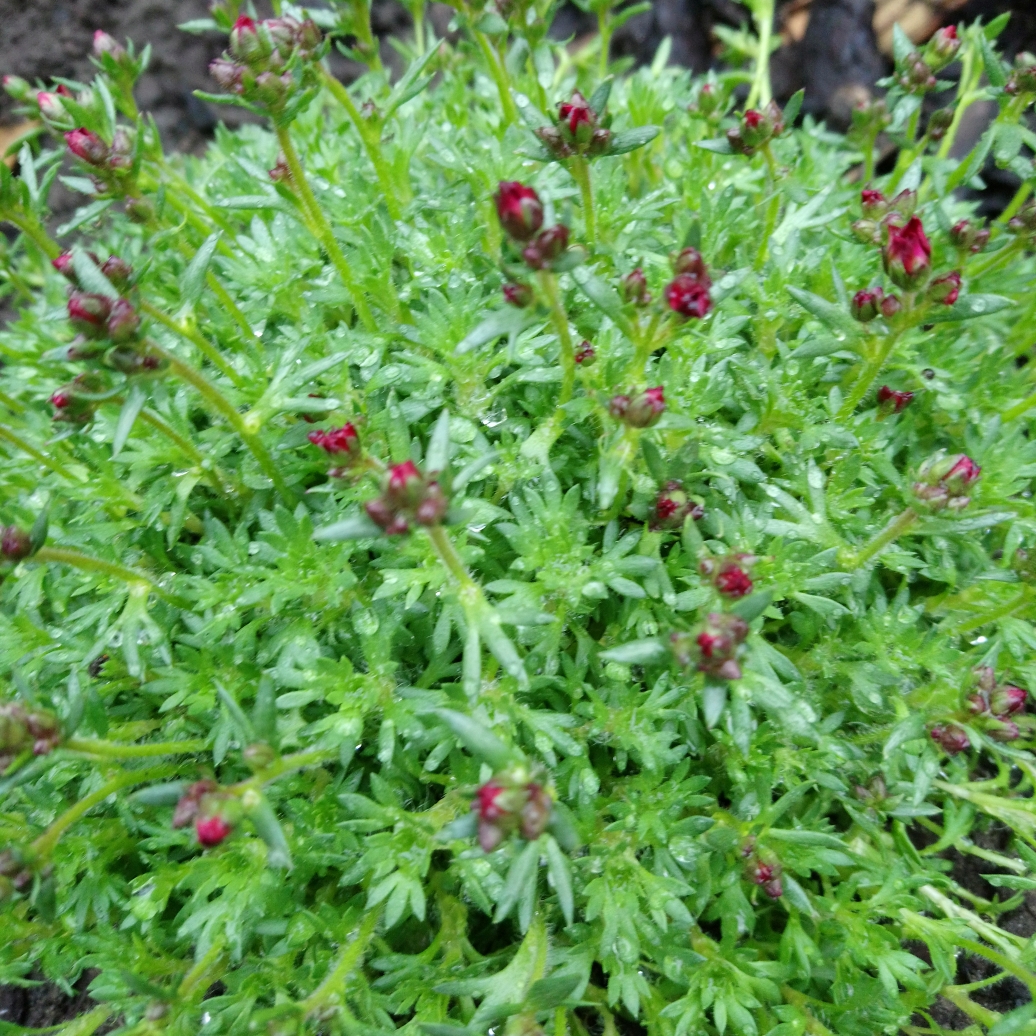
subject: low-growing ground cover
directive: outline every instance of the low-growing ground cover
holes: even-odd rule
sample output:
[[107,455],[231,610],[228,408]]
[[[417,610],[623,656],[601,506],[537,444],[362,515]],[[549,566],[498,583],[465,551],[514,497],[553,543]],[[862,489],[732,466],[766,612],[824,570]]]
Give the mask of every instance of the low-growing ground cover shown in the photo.
[[[108,1025],[143,1033],[415,1032],[425,1036],[634,1034],[943,1032],[928,1010],[941,997],[994,1036],[1031,1029],[1031,1003],[1003,1015],[981,1004],[981,989],[1006,976],[1036,987],[1033,941],[996,925],[1035,884],[1033,551],[1032,336],[1036,208],[1021,116],[1036,96],[1036,58],[1008,68],[993,51],[1000,24],[943,31],[919,54],[900,36],[888,100],[859,111],[847,140],[771,103],[766,68],[698,82],[664,63],[613,80],[604,60],[547,42],[545,4],[457,9],[462,40],[450,47],[419,27],[405,77],[386,82],[361,6],[314,21],[289,5],[264,23],[219,4],[209,29],[228,33],[227,55],[212,67],[221,96],[268,116],[268,127],[221,134],[203,161],[169,158],[131,95],[142,58],[100,34],[94,83],[5,84],[76,156],[84,208],[51,239],[45,201],[63,153],[25,145],[16,176],[0,165],[0,215],[20,233],[3,255],[3,284],[23,308],[0,338],[3,407],[0,776],[1,981],[74,980],[88,968],[96,1007],[67,1027],[78,1036]],[[954,197],[991,155],[1026,181],[1002,219],[982,227]],[[963,109],[981,96],[999,99],[1000,116],[963,162],[948,158]],[[335,36],[371,71],[347,91],[320,64]],[[986,899],[954,880],[948,848],[980,860],[1001,898]],[[901,146],[894,170],[876,177],[874,141],[884,130]],[[962,951],[996,969],[977,986],[956,982]],[[964,69],[955,98],[941,89],[938,73],[955,58]],[[921,101],[934,92],[946,105],[922,124]],[[605,39],[622,16],[600,8]]]

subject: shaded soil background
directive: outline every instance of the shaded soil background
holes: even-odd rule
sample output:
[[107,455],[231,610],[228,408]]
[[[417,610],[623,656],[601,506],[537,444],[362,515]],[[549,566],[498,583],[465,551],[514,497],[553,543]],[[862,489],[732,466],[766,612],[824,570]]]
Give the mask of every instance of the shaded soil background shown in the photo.
[[[89,55],[95,29],[153,47],[151,66],[138,85],[139,106],[153,115],[168,149],[203,151],[219,120],[233,126],[250,117],[236,108],[214,108],[192,96],[195,89],[214,89],[206,68],[222,51],[226,41],[217,34],[194,36],[177,30],[177,23],[208,15],[204,0],[0,0],[0,74],[17,74],[33,82],[57,76],[87,81],[93,73]],[[1036,51],[1036,0],[877,0],[830,0],[783,0],[776,15],[783,46],[773,57],[774,92],[783,100],[802,87],[806,90],[805,110],[837,127],[846,126],[853,104],[876,93],[875,81],[888,73],[892,27],[897,21],[918,42],[941,25],[1012,12],[1011,22],[999,41],[1008,58],[1023,50]],[[736,27],[747,22],[747,11],[733,0],[655,0],[652,10],[629,21],[614,40],[613,56],[649,62],[666,35],[672,38],[671,62],[702,72],[718,64],[720,52],[712,30],[719,25]],[[39,982],[28,987],[0,986],[0,1020],[36,1028],[57,1024],[87,1011],[93,1003],[85,989],[93,975],[85,973],[70,997],[53,984]],[[409,17],[397,0],[374,0],[372,20],[387,64],[398,67],[399,58],[387,39],[408,32]],[[1007,891],[993,889],[981,875],[996,869],[974,857],[951,851],[952,877],[971,892],[988,899],[1007,898]],[[1018,980],[1007,979],[975,995],[976,1000],[996,1011],[1010,1011],[1029,997]],[[1023,904],[999,919],[1005,929],[1030,938],[1036,931],[1036,893],[1027,893]],[[594,23],[576,7],[563,8],[555,24],[555,35],[580,41],[593,33]],[[994,213],[1014,191],[1017,180],[988,168],[986,210]],[[932,1016],[947,1029],[966,1029],[970,1020],[951,1003],[939,1001]],[[976,105],[961,133],[960,147],[968,151],[991,114]],[[985,961],[963,955],[959,961],[958,982],[972,982],[991,974]],[[56,218],[64,217],[81,201],[57,184],[52,197]],[[429,17],[438,35],[445,36],[452,12],[444,4],[433,4]],[[354,79],[360,69],[335,55],[333,69],[345,82]],[[1006,834],[995,829],[975,842],[1002,852]],[[11,99],[0,93],[0,127],[15,120]]]

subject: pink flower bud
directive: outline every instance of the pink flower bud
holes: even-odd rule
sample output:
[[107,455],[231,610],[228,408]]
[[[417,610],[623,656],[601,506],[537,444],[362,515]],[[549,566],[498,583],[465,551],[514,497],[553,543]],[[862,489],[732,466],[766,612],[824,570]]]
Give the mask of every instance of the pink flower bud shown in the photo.
[[96,30],[93,36],[93,52],[95,57],[100,58],[107,53],[117,62],[121,62],[126,56],[126,51],[112,36],[101,30]]
[[765,895],[774,900],[781,898],[783,894],[783,886],[780,877],[776,877],[763,883],[761,887]]
[[888,385],[884,385],[877,391],[877,400],[880,407],[890,413],[899,413],[909,405],[914,397],[914,393],[907,391],[899,391],[891,389]]
[[506,804],[506,795],[505,790],[501,784],[492,780],[479,787],[473,808],[477,808],[480,819],[494,822],[503,818],[509,810]]
[[970,748],[971,744],[966,732],[961,728],[953,724],[940,724],[932,727],[930,734],[933,740],[949,755],[955,755]]
[[612,397],[608,407],[612,416],[622,420],[627,426],[635,428],[647,428],[657,423],[665,409],[665,402],[662,386],[641,391],[633,396],[619,395]]
[[518,282],[511,282],[505,284],[502,289],[505,301],[509,304],[518,308],[525,308],[533,301],[533,293],[531,288],[526,284]]
[[27,101],[32,91],[31,85],[24,79],[15,75],[4,75],[0,81],[5,92],[15,100],[21,102]]
[[588,367],[592,365],[596,359],[596,351],[588,341],[584,341],[574,355],[575,362],[581,366]]
[[637,267],[624,277],[620,282],[620,292],[624,300],[638,306],[644,306],[649,304],[651,300],[651,295],[647,288],[646,278],[641,268]]
[[861,206],[864,217],[870,219],[878,219],[888,211],[889,203],[881,191],[870,189],[862,189],[861,194]]
[[951,306],[956,303],[959,297],[961,282],[961,276],[959,271],[953,271],[932,281],[927,292],[927,297],[933,302]]
[[5,559],[11,561],[19,561],[28,556],[32,553],[32,546],[29,534],[18,526],[10,525],[0,528],[0,554]]
[[[710,612],[704,625],[694,638],[698,669],[713,677],[730,680],[741,678],[741,669],[737,662],[738,649],[748,635],[748,625],[738,615]],[[671,640],[678,662],[686,666],[692,658],[691,651],[680,634],[673,634]]]
[[445,517],[449,507],[449,501],[438,482],[433,481],[426,484],[423,497],[417,505],[414,511],[414,520],[420,525],[427,527],[439,525]]
[[132,267],[118,256],[110,256],[100,267],[101,271],[113,286],[121,291],[127,287],[133,275]]
[[536,783],[531,782],[524,787],[527,798],[520,814],[520,832],[522,837],[528,841],[533,841],[540,837],[550,821],[553,804],[552,798],[542,786]]
[[171,826],[176,829],[184,827],[193,823],[198,814],[202,798],[209,793],[217,791],[219,786],[211,778],[193,783],[187,788],[177,803],[172,817]]
[[948,457],[941,453],[927,460],[918,471],[918,480],[914,483],[913,490],[918,500],[925,503],[933,510],[948,508],[952,510],[962,510],[970,501],[967,491],[980,476],[981,468],[965,455],[959,454]]
[[675,275],[685,275],[690,276],[700,281],[708,288],[711,284],[705,262],[700,252],[692,247],[687,247],[671,256],[672,267]]
[[232,56],[238,60],[253,64],[268,56],[272,50],[272,45],[260,36],[259,27],[253,18],[242,15],[236,21],[230,33],[229,40],[229,49]]
[[881,312],[883,317],[888,320],[893,317],[901,311],[902,305],[898,297],[893,294],[883,296],[881,303]]
[[195,830],[199,844],[205,847],[213,847],[220,844],[232,831],[231,825],[221,817],[216,816],[200,817],[195,821]]
[[685,318],[703,318],[708,315],[712,304],[708,286],[693,275],[684,273],[677,276],[666,288],[666,301],[670,308],[679,315]]
[[79,283],[74,270],[73,254],[69,251],[65,251],[52,261],[52,266],[67,279],[74,284]]
[[212,61],[209,66],[209,72],[212,77],[222,89],[235,94],[241,94],[243,90],[243,77],[245,70],[243,66],[224,57],[220,57]]
[[81,128],[64,133],[68,148],[76,157],[93,166],[98,167],[107,165],[110,155],[110,149],[99,136],[88,130]]
[[127,299],[118,299],[113,305],[107,324],[107,334],[115,343],[123,343],[135,338],[140,326],[140,318],[133,306]]
[[651,526],[656,529],[673,529],[681,527],[687,517],[697,520],[703,516],[704,511],[701,506],[688,498],[679,481],[672,480],[666,483],[656,500],[654,507],[654,519]]
[[997,718],[987,730],[988,735],[995,740],[1002,742],[1010,742],[1019,738],[1021,733],[1020,729],[1017,723],[1009,719]]
[[59,121],[67,117],[67,112],[58,94],[46,91],[37,92],[36,101],[41,115],[46,119],[53,121]]
[[367,502],[364,506],[367,514],[387,535],[402,535],[409,531],[409,524],[405,515],[379,497]]
[[924,54],[925,60],[930,67],[936,70],[942,69],[954,60],[962,44],[955,27],[951,25],[937,30],[928,43]]
[[106,324],[112,312],[112,301],[105,296],[93,293],[73,292],[67,304],[69,318],[74,328],[89,338],[103,337],[106,332]]
[[421,475],[413,461],[409,460],[389,468],[385,486],[386,493],[394,498],[405,501],[413,497],[414,491],[422,482]]
[[542,226],[544,217],[542,204],[536,191],[518,182],[500,182],[495,199],[498,217],[505,232],[518,241],[529,241]]
[[1024,710],[1029,693],[1023,688],[1013,685],[1002,685],[995,689],[990,698],[990,709],[994,715],[1001,718],[1018,714]]
[[880,287],[857,291],[851,302],[851,315],[860,322],[868,322],[876,317],[881,310],[881,304],[885,295]]
[[354,458],[358,456],[361,449],[358,434],[352,423],[347,423],[340,428],[325,431],[317,430],[309,433],[308,440],[323,450],[330,456],[335,457]]
[[914,215],[902,228],[890,223],[888,227],[888,240],[882,255],[886,272],[897,285],[905,289],[913,289],[919,287],[928,277],[931,266],[931,246],[920,220]]

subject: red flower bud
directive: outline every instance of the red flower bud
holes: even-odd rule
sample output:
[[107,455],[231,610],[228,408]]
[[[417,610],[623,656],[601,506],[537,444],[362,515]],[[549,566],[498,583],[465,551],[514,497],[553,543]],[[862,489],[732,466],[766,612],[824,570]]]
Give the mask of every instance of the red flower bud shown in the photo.
[[678,633],[671,634],[671,646],[678,663],[685,666],[696,659],[698,669],[713,677],[730,680],[741,678],[741,669],[737,662],[738,649],[748,635],[748,625],[737,614],[709,613],[704,625],[695,636]]
[[522,252],[522,257],[529,266],[534,269],[541,269],[549,267],[550,263],[561,255],[567,247],[569,231],[566,226],[559,224],[542,231]]
[[259,27],[253,18],[242,15],[236,21],[230,33],[229,40],[229,49],[232,56],[240,61],[245,61],[251,64],[259,61],[271,53],[272,47],[269,42],[260,36]]
[[747,573],[739,566],[735,564],[729,564],[720,567],[715,577],[714,582],[717,590],[725,596],[733,598],[740,598],[750,593],[753,588],[753,582]]
[[533,293],[531,288],[526,284],[518,282],[505,283],[502,289],[505,301],[509,304],[518,308],[525,308],[533,301]]
[[0,528],[0,554],[4,559],[12,561],[19,561],[28,556],[32,553],[32,546],[29,534],[18,526],[11,525]]
[[711,286],[711,282],[704,259],[698,250],[688,246],[670,257],[675,276],[686,275],[693,277],[701,282],[707,287]]
[[988,735],[995,740],[1002,742],[1010,742],[1019,738],[1021,733],[1018,724],[1011,720],[1007,719],[998,718],[987,731]]
[[950,306],[956,303],[959,297],[961,282],[961,276],[959,271],[953,271],[932,281],[928,289],[927,296],[931,301]]
[[74,270],[73,257],[71,251],[66,251],[52,261],[52,266],[61,274],[74,284],[78,283]]
[[123,343],[136,337],[141,322],[139,315],[128,300],[119,298],[114,304],[107,325],[107,334],[115,343]]
[[900,227],[893,224],[888,225],[888,240],[883,253],[883,260],[886,272],[897,285],[906,289],[918,288],[928,277],[931,265],[931,245],[924,231],[921,221],[916,216],[910,218],[904,226]]
[[976,227],[966,220],[962,220],[953,226],[950,232],[951,243],[960,250],[977,254],[984,249],[990,238],[990,231],[984,227]]
[[762,113],[754,109],[749,109],[744,112],[743,117],[744,125],[751,129],[756,129],[763,123],[763,117]]
[[544,216],[542,204],[536,191],[518,182],[500,182],[495,200],[499,220],[505,232],[517,241],[527,241],[535,235],[542,225]]
[[386,493],[401,500],[405,500],[412,497],[414,490],[422,481],[421,475],[413,461],[408,460],[400,464],[390,467],[385,484]]
[[232,827],[222,818],[218,816],[200,817],[195,821],[195,829],[198,842],[204,847],[212,847],[218,845],[231,833]]
[[93,166],[99,167],[107,164],[110,157],[110,149],[98,135],[84,128],[80,128],[64,133],[68,148],[76,157]]
[[666,301],[671,309],[684,318],[703,318],[708,315],[712,304],[707,284],[690,274],[680,274],[666,287]]
[[43,117],[52,121],[57,121],[66,117],[67,112],[59,97],[56,93],[42,91],[37,93],[36,98],[37,105]]
[[954,60],[962,44],[955,27],[951,25],[940,29],[932,36],[925,49],[924,56],[926,62],[931,68],[938,70],[943,68]]
[[851,302],[851,315],[860,322],[868,322],[876,317],[881,310],[881,305],[884,298],[884,293],[880,287],[857,291]]
[[589,127],[590,132],[584,131],[588,139],[597,122],[597,116],[581,93],[577,90],[573,93],[569,102],[562,102],[559,106],[559,119],[565,123],[570,134],[578,139],[580,125]]
[[899,413],[909,405],[914,397],[914,393],[907,391],[896,391],[886,385],[878,389],[877,398],[879,406],[891,413]]
[[182,828],[193,823],[198,814],[202,797],[219,789],[216,782],[210,779],[206,779],[194,783],[187,788],[177,803],[172,817],[171,826],[175,828]]
[[75,329],[90,338],[103,337],[106,332],[106,324],[112,312],[112,300],[103,295],[80,292],[74,292],[69,299],[67,306],[69,318]]
[[913,487],[915,496],[935,511],[948,507],[952,510],[964,509],[971,500],[966,493],[969,488],[980,476],[981,468],[965,455],[960,454],[947,457],[940,453],[926,461],[919,470],[918,478]]
[[574,355],[574,359],[577,364],[587,367],[592,365],[596,359],[596,351],[588,341],[584,341]]
[[640,306],[648,305],[651,300],[651,295],[647,288],[646,278],[641,268],[637,267],[620,280],[620,293],[625,301]]
[[681,527],[687,517],[697,520],[703,516],[704,511],[701,506],[688,498],[679,481],[673,480],[666,483],[655,502],[652,527],[656,529],[668,528],[672,529]]
[[889,203],[881,191],[870,189],[862,189],[861,194],[861,205],[864,217],[870,219],[878,219],[888,211]]
[[358,434],[352,423],[346,423],[343,427],[326,431],[318,430],[309,433],[308,440],[325,451],[329,456],[338,457],[354,458],[359,455],[361,449]]
[[121,291],[127,287],[133,275],[132,267],[118,256],[110,256],[100,267],[101,271],[113,286]]
[[886,319],[890,319],[902,310],[902,304],[896,295],[891,294],[884,296],[881,302],[881,310],[882,316]]
[[48,401],[58,410],[63,410],[70,406],[73,401],[71,393],[64,389],[59,389],[50,396]]
[[1023,688],[1013,685],[1004,685],[996,688],[990,698],[990,710],[998,717],[1012,716],[1024,710],[1029,693]]
[[414,520],[420,525],[427,527],[439,525],[445,516],[449,508],[449,502],[438,482],[433,481],[426,484],[423,497],[418,504],[414,512]]
[[472,806],[477,809],[480,819],[492,822],[502,819],[509,810],[506,803],[506,792],[502,785],[494,781],[490,781],[478,788],[476,801]]
[[944,725],[940,724],[933,727],[930,732],[932,739],[950,755],[955,755],[970,748],[971,744],[966,732],[961,728],[953,724]]
[[613,396],[609,403],[609,410],[613,417],[623,421],[627,426],[635,428],[647,428],[657,423],[665,409],[663,388],[660,386],[644,390],[631,397],[626,395]]
[[783,886],[780,877],[776,877],[762,884],[761,888],[765,895],[774,900],[781,898],[783,894]]

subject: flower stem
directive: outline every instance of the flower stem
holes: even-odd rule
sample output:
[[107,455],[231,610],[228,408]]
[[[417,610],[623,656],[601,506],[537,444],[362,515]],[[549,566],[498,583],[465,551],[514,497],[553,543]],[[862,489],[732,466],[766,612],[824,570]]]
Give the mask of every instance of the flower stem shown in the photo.
[[254,343],[256,335],[254,330],[234,300],[220,282],[213,272],[209,271],[206,276],[206,282],[213,293],[221,304],[245,335],[247,344]]
[[[393,220],[400,220],[401,213],[398,195],[401,193],[393,182],[390,169],[382,151],[380,123],[376,126],[363,118],[344,85],[324,67],[319,66],[324,85],[346,110],[358,133],[376,173],[389,214]],[[409,186],[404,193],[409,195]]]
[[580,189],[583,205],[586,243],[591,250],[596,246],[596,221],[589,165],[585,157],[578,155],[570,159],[569,170]]
[[351,268],[334,235],[333,231],[308,183],[298,155],[291,140],[287,126],[277,126],[276,131],[279,143],[290,171],[293,184],[312,222],[318,238],[338,272],[353,301],[357,314],[367,330],[373,333],[378,329],[367,302],[355,279]]
[[191,754],[204,751],[208,742],[199,739],[137,745],[121,744],[103,740],[84,738],[69,738],[63,743],[63,747],[71,751],[114,759],[133,759],[182,754]]
[[477,589],[477,585],[471,577],[445,529],[440,524],[428,527],[428,535],[442,564],[458,583],[465,587],[473,587]]
[[751,5],[758,38],[758,49],[754,78],[745,107],[752,108],[758,104],[762,106],[768,105],[772,98],[772,92],[769,73],[770,53],[774,16],[774,0],[755,0]]
[[598,77],[601,82],[608,76],[608,70],[612,32],[610,12],[610,7],[606,5],[598,11],[598,39],[600,48]]
[[1003,265],[1006,260],[1013,259],[1017,254],[1025,249],[1025,241],[1019,237],[1006,246],[987,257],[985,261],[967,270],[967,276],[973,281]]
[[147,301],[143,299],[140,303],[141,311],[177,334],[191,342],[238,388],[245,388],[246,382],[236,370],[226,362],[217,349],[197,331],[178,322]]
[[240,487],[234,485],[231,479],[215,463],[210,461],[187,439],[179,433],[159,415],[147,407],[140,411],[140,419],[165,436],[184,453],[186,457],[208,474],[216,486],[217,490],[227,495],[240,493]]
[[556,274],[549,271],[539,271],[539,282],[548,301],[552,320],[560,341],[560,358],[562,370],[562,384],[558,399],[559,405],[565,405],[572,397],[575,381],[575,368],[574,349],[569,327],[568,319],[559,297]]
[[148,349],[168,363],[173,373],[196,388],[214,410],[223,416],[239,435],[256,460],[264,474],[270,479],[280,496],[293,508],[296,503],[295,495],[288,487],[275,463],[258,436],[247,427],[241,414],[203,374],[151,339],[147,339]]
[[505,126],[518,122],[518,114],[516,106],[511,94],[506,70],[493,46],[484,33],[474,31],[475,40],[489,68],[490,73],[498,89]]
[[343,993],[346,980],[361,962],[372,936],[381,913],[380,905],[366,913],[353,939],[344,946],[339,955],[338,959],[315,990],[298,1005],[306,1017],[313,1014],[326,1005],[341,1004],[344,998]]
[[0,440],[5,441],[26,453],[39,463],[65,478],[71,481],[82,481],[73,476],[71,472],[60,463],[49,458],[16,433],[0,424]]
[[61,247],[49,237],[40,223],[33,217],[17,217],[10,215],[5,217],[35,243],[48,259],[54,260],[61,253]]
[[867,393],[887,361],[902,332],[902,328],[891,332],[880,345],[877,351],[870,359],[866,360],[852,389],[836,415],[836,420],[845,420],[851,416],[857,406]]
[[997,219],[996,222],[1002,225],[1006,225],[1018,212],[1029,196],[1033,189],[1031,181],[1026,180],[1021,183],[1011,201]]
[[882,531],[878,533],[859,550],[845,552],[842,561],[844,567],[850,569],[858,569],[908,530],[918,520],[918,514],[909,506],[900,514],[890,521]]

